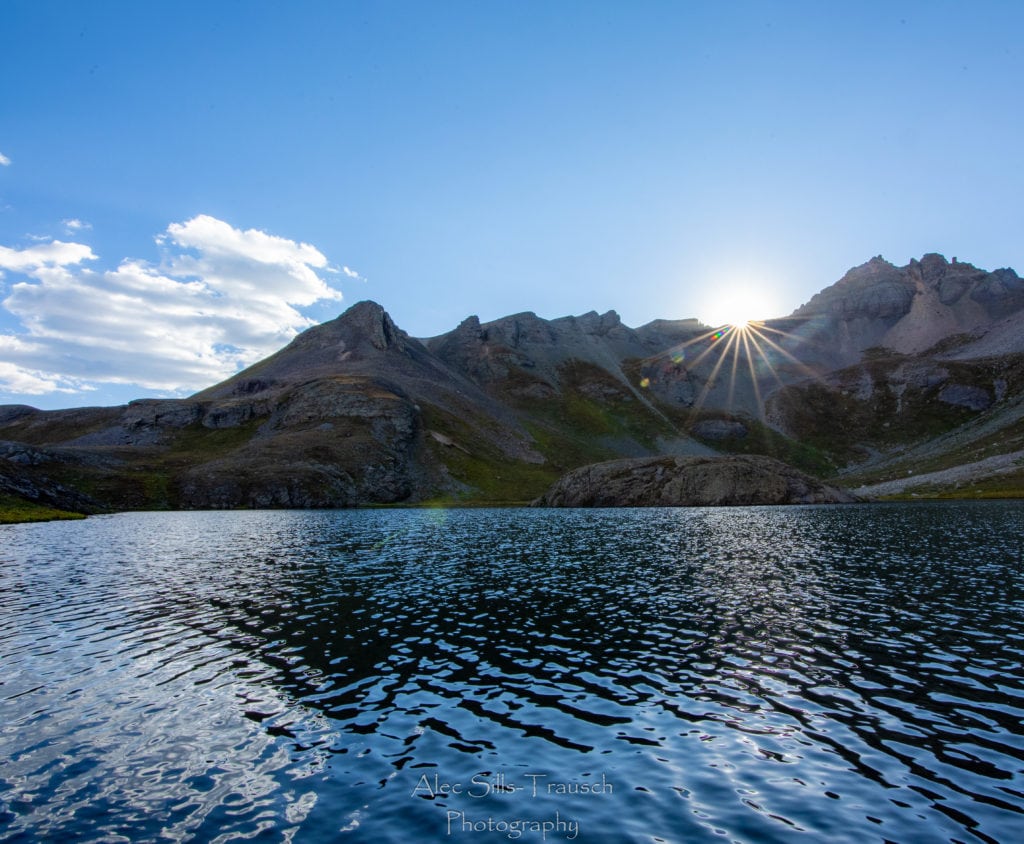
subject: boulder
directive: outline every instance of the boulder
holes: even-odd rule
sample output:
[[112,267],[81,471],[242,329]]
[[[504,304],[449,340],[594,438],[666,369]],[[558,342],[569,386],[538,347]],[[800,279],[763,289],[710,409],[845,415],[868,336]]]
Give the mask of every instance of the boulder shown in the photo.
[[860,500],[847,491],[830,486],[775,459],[761,456],[665,456],[615,460],[582,467],[566,474],[531,505],[553,507],[679,506],[724,506],[834,503],[850,503]]

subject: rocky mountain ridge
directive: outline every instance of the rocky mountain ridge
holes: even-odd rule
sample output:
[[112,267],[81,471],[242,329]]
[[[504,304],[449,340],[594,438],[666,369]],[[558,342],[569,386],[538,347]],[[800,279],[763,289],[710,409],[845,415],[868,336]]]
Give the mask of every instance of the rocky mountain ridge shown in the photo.
[[321,507],[430,501],[523,501],[535,498],[566,471],[603,460],[674,455],[761,454],[777,457],[813,475],[857,484],[886,483],[1024,448],[1024,282],[1009,268],[988,272],[935,254],[899,268],[878,257],[850,271],[788,317],[754,325],[748,331],[704,326],[695,320],[659,320],[631,329],[613,312],[547,320],[527,312],[484,323],[472,316],[448,333],[424,340],[411,337],[375,302],[359,302],[336,319],[303,332],[278,353],[187,399],[135,401],[124,407],[42,411],[24,406],[0,407],[0,478],[17,479],[15,495],[73,504],[79,510],[161,507]]
[[[974,332],[984,333],[997,322],[1024,309],[1024,281],[1011,269],[1005,268],[987,272],[955,258],[950,263],[942,255],[930,253],[899,268],[879,256],[849,271],[836,283],[817,294],[790,317],[790,321],[801,326],[801,340],[828,344],[834,356],[828,363],[839,366],[855,363],[867,348],[880,347],[905,355],[923,354],[948,338],[964,336],[965,340]],[[1024,351],[1024,339],[1015,350]]]

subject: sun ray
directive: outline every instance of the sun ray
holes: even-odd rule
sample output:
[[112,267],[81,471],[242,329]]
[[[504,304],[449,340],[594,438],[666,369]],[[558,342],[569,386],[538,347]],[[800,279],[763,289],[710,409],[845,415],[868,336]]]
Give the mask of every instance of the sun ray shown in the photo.
[[787,358],[795,364],[799,370],[807,373],[809,377],[821,383],[825,383],[824,378],[815,370],[802,361],[797,358],[787,350],[762,333],[757,327],[751,327],[751,331],[770,347]]
[[697,400],[691,408],[690,419],[691,423],[702,408],[708,394],[713,387],[715,378],[720,370],[732,344],[738,343],[740,332],[731,332],[726,335],[728,339],[723,349],[721,344],[714,343],[695,361],[694,365],[715,348],[722,349],[719,357],[708,377],[702,390]]
[[757,375],[755,371],[753,360],[750,351],[746,332],[742,332],[742,337],[747,355],[747,361],[751,376],[753,389],[754,389],[759,416],[763,421],[764,415],[763,404]]
[[780,329],[763,322],[759,324],[762,330],[799,343],[804,344],[809,347],[821,351],[826,352],[830,349],[825,343],[796,333],[784,331]]
[[815,341],[796,333],[785,331],[780,328],[770,325],[766,322],[761,322],[760,326],[763,331],[774,334],[803,343],[814,345],[818,345],[817,341]]
[[706,357],[721,346],[719,342],[723,337],[731,337],[732,333],[727,325],[710,332],[703,336],[713,339],[712,342],[694,359],[690,365],[691,369],[697,366]]
[[673,347],[674,350],[685,349],[698,343],[709,340],[712,341],[697,360],[701,359],[712,351],[719,340],[728,335],[732,334],[735,327],[726,323],[715,328],[712,328],[705,332],[699,335]]
[[[699,351],[693,358],[686,358],[685,370],[695,374],[705,361],[710,369],[696,398],[690,405],[689,424],[693,424],[706,405],[711,392],[718,386],[717,380],[724,371],[728,377],[728,389],[724,409],[728,412],[735,412],[737,405],[737,393],[742,376],[741,358],[745,358],[757,414],[763,421],[765,417],[766,379],[782,389],[795,374],[821,381],[821,376],[811,367],[801,361],[782,345],[783,338],[818,346],[817,342],[786,331],[777,326],[784,318],[770,324],[761,320],[750,320],[721,326],[704,331],[674,346],[662,354],[681,364],[685,349],[697,346]],[[750,399],[741,397],[740,406],[746,410]]]
[[750,337],[750,342],[764,363],[767,369],[778,384],[780,388],[785,386],[775,366],[761,347],[757,337],[752,331]]
[[[733,354],[730,379],[730,386],[727,405],[730,412],[734,406],[736,378],[739,360],[739,339],[732,347]],[[747,326],[736,333],[737,338],[746,332]]]

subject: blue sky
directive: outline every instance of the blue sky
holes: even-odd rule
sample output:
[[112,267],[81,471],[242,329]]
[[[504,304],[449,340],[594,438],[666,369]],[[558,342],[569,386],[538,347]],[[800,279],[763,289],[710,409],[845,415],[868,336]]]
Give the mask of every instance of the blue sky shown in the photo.
[[613,308],[632,326],[657,318],[709,317],[730,295],[758,301],[764,317],[787,314],[852,267],[879,253],[899,264],[932,250],[986,267],[1024,267],[1024,47],[1024,3],[519,2],[6,2],[0,14],[0,402],[56,407],[119,402],[142,396],[189,394],[272,351],[310,322],[324,321],[362,298],[378,300],[414,337],[441,334],[473,312],[485,320],[529,309],[547,318]]

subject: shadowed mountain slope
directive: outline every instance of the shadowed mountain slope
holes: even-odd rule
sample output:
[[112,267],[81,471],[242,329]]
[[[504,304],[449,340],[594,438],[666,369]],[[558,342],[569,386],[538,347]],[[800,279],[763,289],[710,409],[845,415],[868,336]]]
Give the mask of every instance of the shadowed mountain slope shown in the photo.
[[[52,506],[64,502],[82,511],[151,507],[316,507],[424,501],[526,501],[571,469],[604,460],[672,455],[759,454],[777,457],[811,474],[856,484],[903,483],[921,473],[977,464],[1024,448],[1024,282],[1010,269],[989,272],[933,254],[899,268],[878,257],[852,270],[789,317],[748,327],[714,330],[694,320],[657,320],[635,329],[624,325],[615,312],[547,320],[527,312],[484,323],[471,316],[447,334],[423,340],[409,337],[376,302],[360,302],[330,322],[308,329],[276,354],[189,398],[140,400],[123,407],[41,411],[25,406],[0,407],[0,474],[7,494]],[[966,492],[986,492],[982,469],[956,480]],[[1001,491],[1013,490],[1013,471],[1000,474]],[[940,483],[927,494],[947,493]]]

